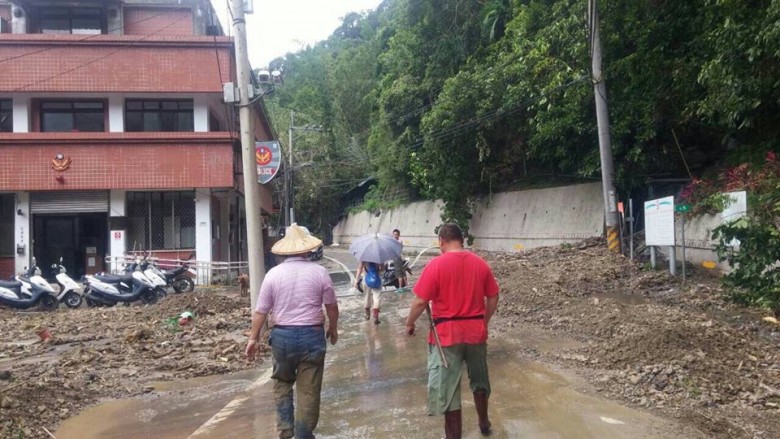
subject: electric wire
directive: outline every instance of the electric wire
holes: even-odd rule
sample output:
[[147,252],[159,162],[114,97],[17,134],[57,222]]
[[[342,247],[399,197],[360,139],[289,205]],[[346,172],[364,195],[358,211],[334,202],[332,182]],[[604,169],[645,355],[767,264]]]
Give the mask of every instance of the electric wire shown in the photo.
[[168,14],[168,11],[167,11],[130,23],[126,23],[119,27],[108,30],[106,34],[103,33],[90,35],[80,39],[52,47],[48,47],[38,50],[30,52],[26,52],[22,54],[0,59],[0,64],[33,55],[70,46],[95,38],[103,36],[119,31],[123,31],[126,27],[142,23],[159,17]]
[[132,46],[137,43],[145,40],[161,32],[183,20],[187,16],[182,16],[165,26],[136,40],[134,40],[125,45],[120,46],[118,49],[112,51],[105,55],[100,56],[92,60],[43,79],[37,80],[17,88],[11,91],[13,92],[23,91],[32,86],[55,79],[81,69],[112,56],[117,53]]

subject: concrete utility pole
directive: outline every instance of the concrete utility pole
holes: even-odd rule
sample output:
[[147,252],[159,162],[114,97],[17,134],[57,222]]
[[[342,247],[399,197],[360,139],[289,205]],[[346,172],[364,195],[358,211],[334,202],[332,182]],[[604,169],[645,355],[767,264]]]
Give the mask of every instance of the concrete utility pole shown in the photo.
[[264,255],[262,232],[261,205],[255,154],[255,140],[249,93],[251,68],[249,64],[246,31],[244,0],[231,0],[235,41],[235,51],[237,75],[237,82],[239,93],[239,115],[246,215],[249,275],[250,279],[250,297],[252,309],[256,306],[257,296],[265,274]]
[[588,4],[591,45],[592,69],[592,80],[594,85],[600,154],[607,235],[608,246],[610,250],[617,253],[621,252],[621,245],[619,237],[619,214],[617,208],[617,194],[615,186],[615,178],[610,133],[610,124],[608,112],[606,85],[602,69],[602,49],[600,35],[599,15],[597,8],[597,0],[588,0]]
[[294,110],[290,110],[290,127],[288,132],[289,134],[289,162],[288,160],[289,167],[288,171],[289,191],[288,195],[289,211],[289,221],[288,225],[295,223],[294,206],[294,196],[293,151],[294,117]]

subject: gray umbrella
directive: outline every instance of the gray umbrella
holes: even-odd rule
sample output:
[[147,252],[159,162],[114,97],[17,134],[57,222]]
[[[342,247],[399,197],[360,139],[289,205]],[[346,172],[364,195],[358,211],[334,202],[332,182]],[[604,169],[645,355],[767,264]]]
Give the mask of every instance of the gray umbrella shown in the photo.
[[362,262],[371,262],[380,264],[393,259],[401,255],[403,246],[401,242],[389,235],[376,233],[359,237],[350,245],[350,253]]

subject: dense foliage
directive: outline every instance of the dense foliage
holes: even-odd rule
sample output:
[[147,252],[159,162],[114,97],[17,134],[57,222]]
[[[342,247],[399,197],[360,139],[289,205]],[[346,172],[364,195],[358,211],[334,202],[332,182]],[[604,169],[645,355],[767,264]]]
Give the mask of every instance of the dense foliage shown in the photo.
[[[748,205],[749,209],[748,215],[717,227],[714,231],[714,238],[718,240],[717,250],[721,260],[728,262],[733,270],[724,277],[724,282],[728,286],[731,297],[738,302],[765,307],[773,310],[776,315],[780,318],[780,235],[780,162],[774,152],[769,152],[762,166],[754,166],[743,164],[722,173],[719,179],[710,184],[700,184],[690,192],[693,199],[695,193],[702,193],[701,198],[705,201],[714,197],[720,199],[720,193],[737,190],[746,190],[749,195]],[[706,198],[707,191],[712,193]]]
[[[321,232],[335,222],[340,196],[363,178],[374,175],[380,183],[370,199],[372,206],[410,196],[444,199],[448,218],[467,223],[471,197],[502,189],[525,186],[544,180],[600,177],[593,90],[589,78],[590,55],[586,0],[387,0],[374,12],[348,15],[328,40],[275,61],[271,67],[283,70],[286,83],[268,103],[285,146],[290,107],[298,110],[296,125],[310,123],[325,126],[325,133],[295,133],[295,163],[312,163],[296,172],[296,204],[300,221]],[[760,159],[777,146],[780,127],[780,0],[601,0],[599,4],[614,153],[619,187],[624,193],[652,178],[688,177],[688,170],[698,178],[709,169]]]

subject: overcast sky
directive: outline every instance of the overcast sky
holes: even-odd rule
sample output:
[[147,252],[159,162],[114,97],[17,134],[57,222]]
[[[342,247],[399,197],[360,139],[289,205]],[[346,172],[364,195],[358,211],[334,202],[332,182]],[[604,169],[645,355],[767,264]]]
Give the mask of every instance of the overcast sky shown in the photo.
[[[247,27],[249,56],[253,68],[265,67],[272,60],[289,52],[294,52],[304,47],[325,39],[341,24],[340,18],[353,11],[371,10],[377,7],[382,0],[254,0],[254,14],[247,16]],[[231,24],[226,21],[228,0],[212,0],[225,28],[226,33],[232,34]]]

